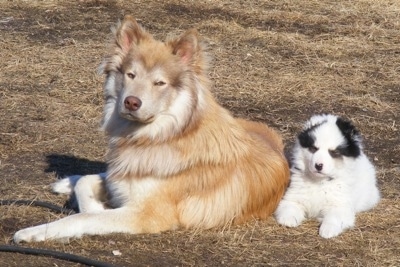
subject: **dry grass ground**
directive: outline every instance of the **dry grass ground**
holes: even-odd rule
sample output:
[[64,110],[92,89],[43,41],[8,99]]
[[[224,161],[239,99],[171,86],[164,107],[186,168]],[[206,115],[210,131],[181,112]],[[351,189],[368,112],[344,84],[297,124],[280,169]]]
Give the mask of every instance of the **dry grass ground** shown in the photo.
[[[210,74],[215,85],[214,92],[220,103],[238,116],[266,122],[281,132],[289,149],[303,121],[316,112],[332,112],[352,119],[365,137],[366,151],[376,165],[383,198],[377,209],[357,216],[357,227],[332,240],[319,238],[316,222],[308,222],[298,228],[290,229],[278,226],[273,218],[266,221],[254,221],[244,225],[200,232],[180,231],[152,235],[87,237],[64,244],[49,242],[26,245],[30,247],[56,249],[124,266],[323,266],[400,266],[400,133],[400,2],[391,0],[330,1],[326,0],[240,1],[219,0],[211,1],[69,1],[65,0],[21,1],[0,0],[0,194],[2,199],[37,199],[62,205],[67,199],[50,193],[48,185],[59,175],[94,173],[104,170],[103,158],[106,146],[105,138],[98,129],[102,108],[102,78],[95,73],[105,51],[112,25],[125,14],[133,14],[154,35],[163,39],[168,34],[176,35],[189,28],[196,27],[207,41],[214,59],[214,66]],[[20,228],[46,222],[61,217],[47,210],[33,207],[0,206],[0,244],[7,244],[15,231]],[[53,259],[0,252],[0,266],[78,266]],[[112,250],[119,250],[123,255],[113,256]]]

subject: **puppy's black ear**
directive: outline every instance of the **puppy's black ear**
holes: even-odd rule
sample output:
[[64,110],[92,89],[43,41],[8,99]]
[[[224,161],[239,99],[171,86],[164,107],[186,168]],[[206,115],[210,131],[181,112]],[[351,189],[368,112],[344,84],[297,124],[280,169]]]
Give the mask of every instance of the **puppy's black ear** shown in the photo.
[[340,147],[340,151],[344,156],[353,157],[357,157],[360,155],[361,151],[361,137],[359,132],[351,122],[339,117],[336,121],[336,124],[339,129],[346,140],[346,144],[341,145]]
[[313,146],[315,141],[315,139],[313,135],[311,134],[311,130],[314,128],[310,128],[303,131],[298,135],[298,139],[300,144],[303,148],[309,148]]
[[344,136],[355,137],[359,137],[359,132],[351,122],[339,117],[338,116],[336,123],[336,124]]

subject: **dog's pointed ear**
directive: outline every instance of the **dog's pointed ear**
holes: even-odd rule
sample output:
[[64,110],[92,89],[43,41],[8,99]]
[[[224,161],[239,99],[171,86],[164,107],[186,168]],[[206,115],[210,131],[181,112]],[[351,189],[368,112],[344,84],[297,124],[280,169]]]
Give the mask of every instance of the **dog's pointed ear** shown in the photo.
[[177,39],[171,42],[171,43],[173,50],[173,54],[175,54],[180,57],[180,58],[184,64],[189,64],[194,62],[199,55],[199,54],[202,49],[200,44],[197,30],[193,29],[187,31],[181,36]]
[[128,51],[132,44],[137,44],[141,41],[140,40],[144,38],[148,35],[145,31],[137,22],[132,16],[127,15],[122,22],[118,28],[116,34],[115,39],[116,43],[121,49],[121,50],[125,52]]

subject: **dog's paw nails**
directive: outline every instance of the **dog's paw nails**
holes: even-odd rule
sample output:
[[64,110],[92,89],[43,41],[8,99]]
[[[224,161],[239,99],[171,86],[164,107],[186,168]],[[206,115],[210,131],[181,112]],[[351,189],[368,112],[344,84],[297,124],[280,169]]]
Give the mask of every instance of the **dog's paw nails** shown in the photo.
[[322,223],[320,227],[319,232],[320,236],[324,238],[332,238],[337,236],[343,231],[342,227],[341,227],[338,225],[330,223]]

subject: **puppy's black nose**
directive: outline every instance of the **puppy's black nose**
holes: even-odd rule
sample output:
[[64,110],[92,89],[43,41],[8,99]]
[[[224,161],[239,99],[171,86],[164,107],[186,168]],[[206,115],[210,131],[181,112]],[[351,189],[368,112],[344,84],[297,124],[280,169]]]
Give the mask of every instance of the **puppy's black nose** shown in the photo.
[[139,109],[141,107],[142,103],[142,101],[138,98],[134,96],[129,96],[125,98],[124,102],[125,108],[131,111],[135,111]]
[[317,171],[321,171],[323,168],[323,164],[321,163],[319,164],[315,164],[315,167]]

